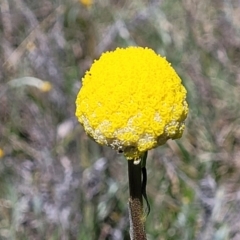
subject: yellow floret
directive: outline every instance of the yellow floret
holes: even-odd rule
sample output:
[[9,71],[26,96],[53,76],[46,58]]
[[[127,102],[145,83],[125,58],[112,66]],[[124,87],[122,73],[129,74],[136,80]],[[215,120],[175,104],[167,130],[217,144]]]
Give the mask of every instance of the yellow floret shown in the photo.
[[103,53],[99,60],[95,60],[90,69],[85,75],[82,80],[82,87],[77,97],[76,104],[76,115],[79,121],[83,126],[86,132],[100,144],[104,145],[108,145],[119,151],[123,151],[127,159],[135,159],[140,157],[142,153],[159,145],[163,144],[169,139],[181,138],[184,128],[184,121],[187,117],[188,107],[186,100],[186,91],[181,82],[181,80],[166,59],[156,54],[152,49],[137,47],[130,47],[125,49],[117,48],[115,51]]

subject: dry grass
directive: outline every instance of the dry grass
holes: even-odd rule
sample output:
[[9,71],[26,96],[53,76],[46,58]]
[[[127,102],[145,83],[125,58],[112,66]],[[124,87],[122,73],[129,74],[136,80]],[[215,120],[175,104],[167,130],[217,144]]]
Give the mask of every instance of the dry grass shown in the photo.
[[[76,95],[81,85],[80,79],[93,60],[103,52],[121,46],[137,45],[150,47],[167,57],[180,75],[187,89],[190,108],[186,131],[182,139],[178,141],[169,141],[167,145],[150,151],[148,162],[149,183],[147,188],[152,210],[146,224],[149,240],[154,239],[211,240],[240,239],[240,146],[240,110],[239,106],[240,78],[240,1],[207,0],[159,1],[95,1],[92,6],[86,7],[77,1],[55,1],[1,0],[0,18],[0,148],[4,150],[4,155],[0,160],[0,239],[6,240],[41,239],[55,240],[79,239],[83,240],[128,239],[128,228],[127,201],[128,195],[126,162],[122,156],[105,147],[100,147],[87,137],[74,116]],[[40,85],[30,86],[36,82],[35,78],[52,83],[52,89],[45,93]],[[31,77],[30,83],[23,77]]]

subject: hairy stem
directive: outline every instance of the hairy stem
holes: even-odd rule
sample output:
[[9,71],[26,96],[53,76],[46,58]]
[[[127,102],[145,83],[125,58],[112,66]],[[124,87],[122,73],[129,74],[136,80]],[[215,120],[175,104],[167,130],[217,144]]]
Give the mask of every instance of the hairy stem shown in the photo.
[[130,197],[129,202],[129,208],[130,228],[130,232],[131,240],[147,240],[144,225],[143,203],[142,196],[141,169],[141,163],[135,165],[133,160],[128,160],[128,164],[129,186]]

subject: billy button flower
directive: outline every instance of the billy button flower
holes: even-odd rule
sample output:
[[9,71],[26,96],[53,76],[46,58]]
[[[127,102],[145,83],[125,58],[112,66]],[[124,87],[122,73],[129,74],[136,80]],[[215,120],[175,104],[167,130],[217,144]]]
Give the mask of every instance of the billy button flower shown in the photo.
[[181,83],[181,80],[169,62],[149,48],[133,47],[124,48],[118,48],[114,51],[103,53],[99,60],[95,60],[90,69],[85,75],[82,80],[82,87],[76,99],[76,115],[79,121],[83,126],[87,134],[100,144],[107,145],[120,152],[123,152],[127,159],[138,159],[148,150],[163,144],[169,139],[176,139],[181,137],[185,126],[184,122],[187,116],[188,110],[188,106],[186,100],[186,90]]
[[93,0],[79,0],[80,3],[87,7],[91,6],[93,4]]
[[0,159],[4,156],[4,152],[3,149],[0,148]]
[[90,69],[85,75],[82,80],[82,87],[76,99],[76,115],[79,121],[83,126],[88,135],[100,144],[107,145],[120,152],[123,152],[126,158],[133,161],[128,161],[129,193],[130,193],[129,204],[130,232],[131,240],[146,240],[146,234],[144,225],[143,196],[147,204],[148,213],[151,211],[146,192],[147,179],[146,162],[148,150],[163,144],[169,139],[181,138],[185,126],[184,122],[187,116],[188,110],[188,106],[186,100],[186,90],[181,83],[181,80],[166,59],[156,54],[152,49],[137,47],[130,47],[125,49],[117,48],[115,51],[103,53],[99,60],[95,60]]

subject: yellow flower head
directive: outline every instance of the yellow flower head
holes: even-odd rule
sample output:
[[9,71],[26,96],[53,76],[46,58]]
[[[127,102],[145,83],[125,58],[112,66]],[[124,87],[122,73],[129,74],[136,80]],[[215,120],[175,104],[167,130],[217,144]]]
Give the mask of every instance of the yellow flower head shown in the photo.
[[1,159],[4,155],[4,153],[3,149],[0,148],[0,157]]
[[152,49],[137,47],[130,47],[125,49],[117,48],[115,51],[103,53],[99,60],[95,60],[90,69],[85,75],[82,80],[82,87],[76,99],[76,115],[79,121],[83,126],[86,132],[99,144],[111,146],[112,148],[124,153],[127,159],[137,159],[146,151],[155,147],[163,144],[169,139],[181,138],[185,126],[184,121],[187,117],[188,107],[186,100],[186,90],[181,83],[181,80],[166,59],[156,54]]
[[93,4],[93,0],[79,0],[81,4],[82,3],[84,6],[88,6],[87,7],[92,5]]
[[41,91],[43,92],[47,92],[51,90],[52,88],[52,87],[51,83],[47,81],[43,81],[40,87]]

